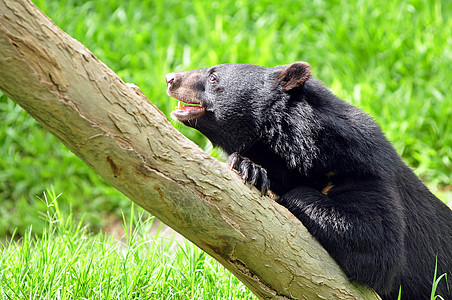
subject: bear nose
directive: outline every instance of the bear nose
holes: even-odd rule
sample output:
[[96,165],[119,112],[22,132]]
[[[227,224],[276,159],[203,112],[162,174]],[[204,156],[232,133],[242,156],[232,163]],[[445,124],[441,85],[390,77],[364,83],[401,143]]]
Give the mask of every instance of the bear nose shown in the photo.
[[174,82],[175,78],[175,73],[168,73],[166,76],[166,80],[167,86],[169,86]]

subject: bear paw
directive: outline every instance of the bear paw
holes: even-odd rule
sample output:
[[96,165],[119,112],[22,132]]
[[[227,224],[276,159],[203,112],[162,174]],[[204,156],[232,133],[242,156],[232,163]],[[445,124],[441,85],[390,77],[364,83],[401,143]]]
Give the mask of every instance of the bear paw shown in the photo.
[[270,182],[268,178],[266,169],[261,166],[254,163],[249,159],[245,157],[243,157],[236,152],[230,155],[227,162],[230,168],[236,170],[244,181],[249,183],[255,186],[260,190],[262,195],[266,195],[268,191],[270,186]]

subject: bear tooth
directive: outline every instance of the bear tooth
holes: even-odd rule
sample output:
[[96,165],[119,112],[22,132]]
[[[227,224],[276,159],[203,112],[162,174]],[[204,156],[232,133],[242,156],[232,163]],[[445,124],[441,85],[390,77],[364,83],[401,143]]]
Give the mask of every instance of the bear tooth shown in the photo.
[[183,106],[182,106],[180,101],[179,101],[177,106],[174,108],[177,110],[183,110]]

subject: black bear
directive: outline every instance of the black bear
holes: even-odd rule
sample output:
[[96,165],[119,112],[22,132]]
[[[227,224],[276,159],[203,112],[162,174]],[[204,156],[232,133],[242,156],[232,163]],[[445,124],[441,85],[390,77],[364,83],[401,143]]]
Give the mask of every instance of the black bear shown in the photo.
[[169,73],[166,78],[168,95],[190,105],[182,106],[181,102],[171,116],[186,125],[195,128],[230,155],[228,162],[246,181],[256,186],[265,194],[269,188],[280,197],[278,202],[292,212],[318,240],[343,269],[349,279],[371,287],[384,299],[396,299],[401,286],[402,299],[430,299],[436,259],[438,274],[448,273],[449,285],[443,277],[436,292],[446,299],[451,299],[452,255],[452,210],[433,195],[401,159],[372,118],[357,108],[338,98],[318,80],[312,77],[310,65],[302,61],[293,64],[268,68],[254,65],[226,64],[179,73]]

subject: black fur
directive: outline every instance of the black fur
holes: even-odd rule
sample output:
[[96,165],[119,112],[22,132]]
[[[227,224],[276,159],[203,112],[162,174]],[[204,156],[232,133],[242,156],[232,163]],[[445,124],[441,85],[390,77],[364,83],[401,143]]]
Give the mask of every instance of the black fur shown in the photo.
[[[280,196],[278,202],[289,209],[319,241],[344,270],[350,280],[371,286],[385,299],[397,299],[398,290],[402,285],[402,299],[429,299],[431,290],[436,258],[438,259],[438,275],[448,272],[450,287],[452,274],[452,212],[446,205],[436,198],[402,161],[379,127],[368,115],[333,95],[321,82],[312,77],[308,63],[299,62],[291,65],[268,68],[251,65],[220,65],[209,68],[168,75],[168,94],[186,102],[201,103],[202,115],[182,120],[184,124],[196,128],[230,155],[229,163],[232,168],[237,169],[244,180],[256,185],[264,194],[268,188]],[[452,299],[444,278],[436,291],[445,299]]]

